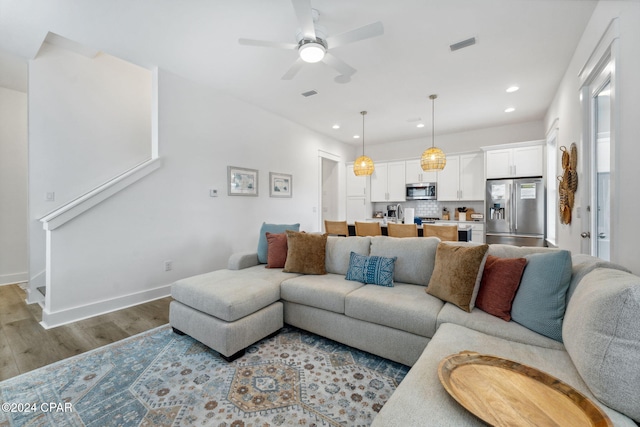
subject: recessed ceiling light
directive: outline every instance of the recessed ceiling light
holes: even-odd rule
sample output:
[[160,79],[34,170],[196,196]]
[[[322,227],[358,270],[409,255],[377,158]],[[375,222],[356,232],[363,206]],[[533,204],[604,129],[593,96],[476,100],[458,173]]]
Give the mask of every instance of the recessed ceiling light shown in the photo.
[[340,127],[340,125],[339,124],[335,124],[331,127],[334,129],[339,129]]
[[515,111],[515,108],[513,107],[509,107],[504,110],[506,114],[507,113],[510,113]]
[[515,92],[519,90],[519,87],[517,86],[512,86],[506,89],[506,91],[507,93],[511,93]]
[[355,139],[359,139],[360,137],[360,135],[354,135],[353,138]]
[[419,128],[423,128],[425,125],[422,123],[420,123],[415,127]]

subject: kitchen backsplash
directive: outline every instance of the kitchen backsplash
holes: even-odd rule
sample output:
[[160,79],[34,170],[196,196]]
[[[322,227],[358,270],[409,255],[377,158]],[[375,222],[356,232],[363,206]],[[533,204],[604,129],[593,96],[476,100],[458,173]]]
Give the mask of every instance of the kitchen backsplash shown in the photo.
[[[480,213],[484,213],[484,202],[470,201],[462,202],[444,202],[429,200],[419,200],[415,201],[408,201],[400,203],[403,208],[415,208],[415,215],[419,217],[429,217],[442,218],[442,211],[445,206],[451,214],[452,220],[454,216],[453,212],[456,208],[461,207],[473,208],[474,211]],[[388,204],[398,204],[396,203],[384,203],[378,202],[373,204],[373,210],[372,214],[377,211],[386,212]]]

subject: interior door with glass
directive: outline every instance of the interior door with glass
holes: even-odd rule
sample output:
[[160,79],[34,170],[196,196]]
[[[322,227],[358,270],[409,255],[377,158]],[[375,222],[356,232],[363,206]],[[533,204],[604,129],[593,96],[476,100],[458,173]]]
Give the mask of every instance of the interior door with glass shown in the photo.
[[608,78],[595,92],[593,99],[594,125],[592,140],[595,144],[593,155],[593,174],[594,194],[592,194],[592,211],[593,215],[592,222],[592,254],[602,259],[610,260],[611,233],[610,190],[610,180],[611,164],[610,160],[611,146],[611,84]]
[[615,118],[612,106],[613,77],[611,63],[608,62],[585,89],[582,96],[588,96],[588,147],[585,153],[587,159],[588,171],[584,174],[589,178],[587,183],[588,191],[587,224],[589,229],[583,229],[581,235],[585,244],[582,247],[584,252],[608,261],[612,258],[611,249],[612,245],[611,230],[611,174],[612,166],[611,157],[612,143],[615,136],[612,131]]

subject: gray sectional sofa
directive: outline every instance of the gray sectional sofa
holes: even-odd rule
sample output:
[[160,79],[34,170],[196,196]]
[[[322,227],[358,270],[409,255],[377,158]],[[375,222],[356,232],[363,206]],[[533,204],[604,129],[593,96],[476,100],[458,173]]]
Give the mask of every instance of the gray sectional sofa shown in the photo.
[[[537,333],[513,321],[505,321],[476,308],[466,312],[425,292],[435,267],[438,238],[330,237],[326,244],[326,275],[306,275],[265,268],[254,253],[233,255],[227,269],[178,281],[173,287],[170,320],[175,329],[186,333],[228,356],[260,338],[276,331],[286,323],[409,366],[411,370],[374,420],[373,427],[485,425],[452,399],[440,383],[437,371],[439,362],[445,357],[465,350],[500,356],[540,369],[568,383],[600,406],[616,426],[635,426],[640,419],[640,278],[618,266],[586,255],[573,255],[571,281],[566,296],[568,300],[562,328],[562,342]],[[351,253],[396,257],[393,288],[345,280]],[[504,258],[514,258],[554,249],[489,245],[488,254]],[[257,335],[242,333],[237,332],[246,328],[257,331]],[[217,300],[213,305],[207,302],[208,297]]]

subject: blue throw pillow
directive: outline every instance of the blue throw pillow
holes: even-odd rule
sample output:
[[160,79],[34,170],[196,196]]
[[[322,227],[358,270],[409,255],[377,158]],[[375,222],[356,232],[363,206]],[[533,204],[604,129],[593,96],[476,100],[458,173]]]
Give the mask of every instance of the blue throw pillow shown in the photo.
[[522,276],[520,284],[512,305],[511,314],[512,320],[534,331],[563,343],[562,326],[566,305],[566,297],[572,274],[572,265],[570,252],[565,250],[544,253],[538,253],[525,256],[528,261]]
[[378,256],[366,256],[360,255],[352,251],[350,257],[349,267],[346,276],[347,280],[357,281],[366,284],[372,284],[389,287],[393,287],[393,279],[395,262],[397,257],[390,258]]
[[284,233],[286,230],[299,231],[300,225],[299,223],[295,224],[268,224],[263,222],[260,230],[257,253],[259,262],[263,264],[267,264],[268,244],[266,237],[266,232],[277,234]]

